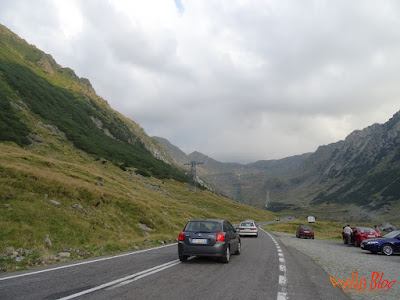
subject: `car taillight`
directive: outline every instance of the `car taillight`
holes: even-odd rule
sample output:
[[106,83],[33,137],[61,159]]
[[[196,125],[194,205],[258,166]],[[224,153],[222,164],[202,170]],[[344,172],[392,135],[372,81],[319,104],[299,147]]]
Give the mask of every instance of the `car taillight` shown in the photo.
[[252,230],[257,230],[257,228],[252,228]]
[[178,240],[180,241],[184,241],[184,232],[181,232],[179,235]]
[[216,237],[216,241],[222,242],[225,241],[225,233],[221,232],[217,233]]

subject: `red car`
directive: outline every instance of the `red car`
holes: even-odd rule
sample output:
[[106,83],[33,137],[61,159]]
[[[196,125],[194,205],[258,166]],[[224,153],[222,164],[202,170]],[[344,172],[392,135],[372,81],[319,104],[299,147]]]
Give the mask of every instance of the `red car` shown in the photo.
[[309,238],[314,239],[314,231],[312,227],[305,225],[300,225],[296,230],[296,237],[299,238]]
[[[363,240],[373,238],[377,238],[381,237],[381,234],[377,233],[373,228],[365,227],[361,227],[357,226],[352,228],[353,232],[351,236],[351,243],[356,247],[360,245]],[[346,245],[346,239],[343,231],[342,233],[343,241]]]

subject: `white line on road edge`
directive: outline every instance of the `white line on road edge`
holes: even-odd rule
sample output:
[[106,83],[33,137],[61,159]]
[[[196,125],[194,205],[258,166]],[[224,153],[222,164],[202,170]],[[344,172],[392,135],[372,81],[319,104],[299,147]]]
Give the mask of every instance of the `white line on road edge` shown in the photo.
[[144,277],[155,273],[176,265],[180,263],[180,261],[179,260],[175,260],[170,262],[148,269],[131,275],[109,282],[101,285],[90,289],[82,291],[78,293],[67,296],[68,297],[59,298],[59,300],[67,300],[76,298],[86,294],[94,292],[114,285],[123,283],[129,280],[131,281],[127,282],[128,283],[135,280],[130,280],[130,279],[137,277],[137,279],[143,278]]
[[156,273],[168,268],[176,265],[180,263],[180,261],[176,261],[175,263],[171,263],[171,264],[157,269],[144,274],[138,276],[130,280],[125,281],[111,287],[106,290],[111,290],[115,288],[117,288],[135,281],[145,277]]
[[287,300],[288,298],[286,290],[287,282],[287,278],[286,273],[287,271],[285,263],[284,255],[278,243],[272,235],[263,229],[259,225],[259,229],[265,232],[273,241],[277,250],[280,264],[279,266],[279,270],[283,273],[283,275],[279,275],[279,281],[278,281],[281,286],[281,290],[277,295],[277,300]]
[[88,264],[96,262],[108,260],[112,259],[131,255],[159,249],[166,247],[168,247],[174,245],[178,245],[176,243],[152,248],[136,251],[123,254],[115,255],[116,256],[106,257],[89,261],[80,262],[75,264],[66,265],[49,269],[42,270],[16,275],[11,276],[2,278],[0,278],[0,281],[10,279],[26,276],[42,273],[68,268],[76,266]]

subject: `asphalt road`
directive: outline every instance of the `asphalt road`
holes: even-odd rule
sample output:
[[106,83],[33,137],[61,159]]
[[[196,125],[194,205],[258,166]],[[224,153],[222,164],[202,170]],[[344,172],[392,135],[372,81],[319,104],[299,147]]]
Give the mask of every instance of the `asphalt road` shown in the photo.
[[36,269],[26,272],[9,273],[0,275],[0,299],[192,299],[294,299],[298,300],[307,299],[349,299],[338,287],[334,288],[327,274],[307,256],[293,248],[285,246],[271,234],[260,229],[258,238],[242,237],[242,252],[240,256],[232,255],[230,263],[224,264],[212,259],[195,257],[182,264],[177,258],[177,244],[140,251],[131,252],[116,256],[71,263],[49,268]]

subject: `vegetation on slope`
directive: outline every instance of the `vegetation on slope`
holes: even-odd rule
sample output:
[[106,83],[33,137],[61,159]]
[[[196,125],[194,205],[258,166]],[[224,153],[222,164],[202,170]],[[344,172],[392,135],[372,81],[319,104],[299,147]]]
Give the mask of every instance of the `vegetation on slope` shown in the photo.
[[[97,99],[91,88],[87,89],[85,85],[86,81],[78,78],[72,70],[57,66],[52,76],[46,74],[40,66],[38,61],[47,56],[41,51],[23,41],[0,25],[0,106],[5,110],[1,113],[0,126],[2,132],[0,136],[0,141],[13,141],[22,146],[28,144],[26,137],[29,130],[23,121],[16,116],[15,109],[10,106],[10,101],[22,103],[43,122],[55,126],[64,133],[69,140],[73,142],[76,147],[100,158],[105,158],[123,169],[134,166],[141,175],[161,178],[171,178],[183,182],[187,181],[187,176],[180,170],[154,157],[146,148],[141,139],[133,133],[130,125],[123,120],[106,105]],[[53,61],[53,65],[57,64]]]
[[[126,251],[174,241],[186,222],[194,218],[225,218],[234,223],[250,218],[263,222],[267,217],[272,218],[271,213],[248,206],[239,204],[208,191],[191,191],[186,184],[169,179],[163,181],[155,178],[146,178],[129,171],[124,171],[111,164],[93,160],[89,155],[75,149],[71,143],[50,135],[46,136],[43,128],[43,143],[36,145],[30,152],[10,143],[0,143],[0,227],[2,231],[0,237],[0,267],[2,272],[39,264],[56,262],[55,254],[66,249],[72,253],[72,258],[80,258]],[[29,253],[21,263],[2,255],[8,253],[11,249],[28,249]],[[53,243],[50,248],[45,242],[47,233]],[[140,225],[149,227],[151,231],[143,230]]]

